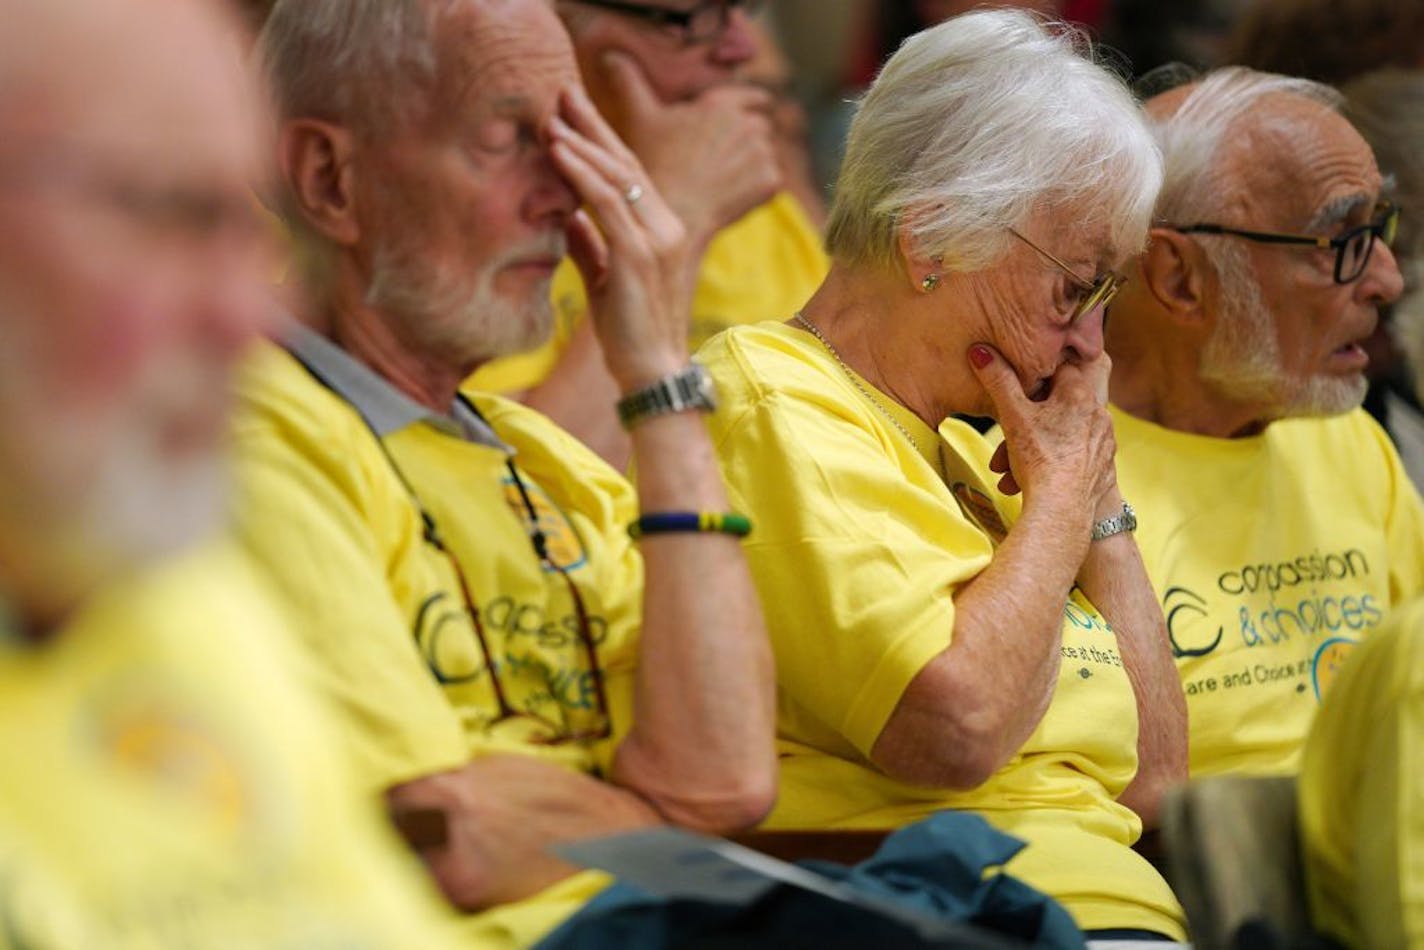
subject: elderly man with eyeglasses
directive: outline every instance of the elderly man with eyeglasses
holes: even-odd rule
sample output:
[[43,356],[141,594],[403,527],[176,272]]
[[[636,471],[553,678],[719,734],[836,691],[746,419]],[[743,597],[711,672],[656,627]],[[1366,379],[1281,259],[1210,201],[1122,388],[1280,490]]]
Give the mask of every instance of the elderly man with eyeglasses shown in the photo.
[[[316,682],[340,704],[366,788],[385,791],[393,813],[451,902],[469,912],[480,946],[527,946],[607,883],[553,857],[551,845],[665,822],[716,833],[753,825],[770,807],[776,783],[770,650],[740,544],[749,522],[730,510],[702,416],[716,407],[704,373],[687,359],[686,233],[645,170],[601,119],[581,87],[567,34],[543,0],[278,0],[258,42],[279,110],[278,146],[287,219],[301,243],[305,297],[295,323],[249,365],[237,438],[243,479],[242,535],[290,598]],[[484,361],[542,342],[550,329],[549,281],[567,251],[590,287],[592,318],[639,471],[639,490],[538,412],[497,397],[459,392],[459,385]]]
[[[725,327],[787,317],[818,285],[829,267],[818,232],[800,203],[785,187],[776,150],[771,94],[741,76],[767,37],[753,30],[751,20],[765,3],[759,0],[560,0],[554,5],[571,34],[581,74],[594,104],[635,154],[687,230],[691,251],[687,263],[695,291],[689,319],[689,343],[693,350]],[[554,338],[543,348],[483,367],[470,383],[474,388],[514,395],[552,417],[620,469],[628,463],[629,441],[609,407],[616,392],[599,353],[597,336],[585,318],[589,302],[577,269],[567,261],[554,281],[552,294],[557,318]]]
[[1138,540],[1162,605],[1190,710],[1191,772],[1197,776],[1222,773],[1287,774],[1296,772],[1309,725],[1343,658],[1401,601],[1424,589],[1424,509],[1387,436],[1361,408],[1367,359],[1361,345],[1375,327],[1379,308],[1401,294],[1401,276],[1389,247],[1398,217],[1368,145],[1339,113],[1336,92],[1308,81],[1230,67],[1163,94],[1147,104],[1167,168],[1150,242],[1110,310],[1107,345],[1114,362],[1111,389],[1122,491],[1139,507]]

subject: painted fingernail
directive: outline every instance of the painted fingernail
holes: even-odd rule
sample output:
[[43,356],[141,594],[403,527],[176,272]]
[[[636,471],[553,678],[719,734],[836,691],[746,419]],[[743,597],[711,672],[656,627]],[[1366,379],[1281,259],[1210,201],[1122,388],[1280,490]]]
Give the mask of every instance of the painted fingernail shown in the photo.
[[977,368],[984,368],[993,360],[993,356],[990,350],[986,346],[979,344],[975,344],[969,348],[969,358],[972,364]]

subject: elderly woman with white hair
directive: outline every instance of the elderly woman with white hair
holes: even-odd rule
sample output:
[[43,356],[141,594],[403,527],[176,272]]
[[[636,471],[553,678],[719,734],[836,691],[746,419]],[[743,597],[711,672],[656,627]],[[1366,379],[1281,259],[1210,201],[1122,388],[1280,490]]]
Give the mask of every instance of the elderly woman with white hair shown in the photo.
[[[1102,309],[1120,281],[1113,270],[1144,244],[1162,164],[1135,102],[1117,77],[1092,61],[1079,34],[1018,11],[969,14],[915,35],[893,56],[857,109],[829,226],[833,271],[802,311],[786,322],[736,328],[712,340],[699,354],[717,382],[724,406],[710,421],[734,503],[756,522],[745,549],[761,594],[778,662],[781,795],[768,829],[893,829],[945,808],[973,811],[1029,844],[1006,869],[1061,901],[1084,931],[1183,939],[1182,914],[1168,886],[1132,848],[1165,786],[1186,778],[1186,708],[1156,601],[1131,532],[1135,518],[1116,488],[1113,435],[1105,404],[1109,366],[1102,347]],[[992,416],[1000,428],[987,438],[958,416]]]

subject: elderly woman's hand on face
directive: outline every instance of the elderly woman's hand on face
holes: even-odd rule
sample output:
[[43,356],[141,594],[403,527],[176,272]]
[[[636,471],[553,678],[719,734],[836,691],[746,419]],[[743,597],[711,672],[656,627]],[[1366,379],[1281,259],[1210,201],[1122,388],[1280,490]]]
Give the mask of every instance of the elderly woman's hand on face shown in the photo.
[[970,364],[993,403],[1004,438],[991,460],[990,468],[1001,475],[998,488],[1007,494],[1023,492],[1027,500],[1041,493],[1057,493],[1068,510],[1079,512],[1085,524],[1084,537],[1116,484],[1114,457],[1116,448],[1111,420],[1106,408],[1111,359],[1105,354],[1084,362],[1065,362],[1055,373],[1045,396],[1037,400],[1029,398],[1012,366],[988,344],[974,344],[968,352]]

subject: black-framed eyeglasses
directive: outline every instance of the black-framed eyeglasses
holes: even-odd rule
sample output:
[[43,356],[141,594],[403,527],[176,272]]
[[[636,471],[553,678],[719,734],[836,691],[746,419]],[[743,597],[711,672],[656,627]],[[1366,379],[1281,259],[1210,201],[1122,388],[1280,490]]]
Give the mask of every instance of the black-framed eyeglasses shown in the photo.
[[606,9],[641,19],[647,22],[676,32],[683,42],[690,45],[717,41],[729,26],[733,10],[741,9],[754,16],[764,4],[764,0],[704,0],[686,11],[623,0],[576,0],[586,5]]
[[1037,252],[1067,275],[1082,294],[1071,312],[1069,319],[1070,323],[1099,307],[1106,307],[1118,292],[1126,279],[1123,275],[1109,271],[1091,280],[1084,278],[1078,274],[1066,263],[1013,228],[1009,228],[1009,232]]
[[1350,229],[1333,238],[1318,236],[1288,234],[1233,228],[1211,223],[1200,223],[1183,226],[1169,224],[1162,227],[1186,234],[1201,233],[1237,237],[1260,243],[1306,246],[1334,250],[1336,255],[1333,274],[1336,284],[1349,284],[1362,275],[1370,259],[1376,238],[1382,240],[1386,246],[1391,246],[1396,236],[1400,208],[1389,202],[1380,202],[1375,209],[1375,216],[1370,222]]

